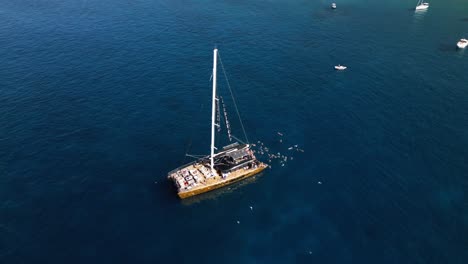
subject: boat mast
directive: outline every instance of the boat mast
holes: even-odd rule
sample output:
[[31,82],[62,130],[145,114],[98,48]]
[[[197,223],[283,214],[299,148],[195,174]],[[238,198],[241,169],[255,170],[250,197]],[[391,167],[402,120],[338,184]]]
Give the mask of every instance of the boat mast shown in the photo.
[[217,57],[218,49],[215,48],[213,52],[213,79],[212,100],[212,113],[211,134],[211,156],[210,154],[211,167],[212,173],[214,170],[214,160],[215,140],[215,126],[216,106],[216,100],[217,100],[216,96],[217,64]]

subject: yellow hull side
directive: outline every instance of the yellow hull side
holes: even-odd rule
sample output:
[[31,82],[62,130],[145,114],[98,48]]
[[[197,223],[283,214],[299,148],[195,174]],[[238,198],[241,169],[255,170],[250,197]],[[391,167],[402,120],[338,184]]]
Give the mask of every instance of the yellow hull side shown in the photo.
[[231,184],[242,180],[257,174],[264,170],[266,167],[264,164],[263,166],[259,166],[256,170],[250,172],[231,179],[227,181],[222,181],[218,183],[215,183],[211,185],[191,191],[179,192],[178,195],[181,199],[187,198],[193,196],[211,191]]

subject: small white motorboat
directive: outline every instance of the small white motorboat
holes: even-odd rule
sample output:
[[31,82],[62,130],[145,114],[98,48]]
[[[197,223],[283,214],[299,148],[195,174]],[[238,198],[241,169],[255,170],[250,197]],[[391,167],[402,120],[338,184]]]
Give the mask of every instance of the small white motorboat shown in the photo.
[[337,8],[336,3],[332,3],[331,6],[332,9],[336,9]]
[[339,65],[333,67],[337,70],[343,70],[347,69],[347,67],[339,64]]
[[425,2],[423,1],[425,0],[419,0],[417,5],[415,9],[416,10],[423,10],[428,9],[429,5],[429,3]]
[[462,49],[467,47],[468,45],[468,40],[466,39],[460,39],[460,41],[458,41],[457,46],[458,48]]

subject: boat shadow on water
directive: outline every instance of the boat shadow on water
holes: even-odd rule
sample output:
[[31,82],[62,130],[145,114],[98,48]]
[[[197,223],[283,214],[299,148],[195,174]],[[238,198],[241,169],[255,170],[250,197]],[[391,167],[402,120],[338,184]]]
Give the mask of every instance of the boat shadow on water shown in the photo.
[[463,52],[463,49],[456,48],[458,47],[452,43],[442,43],[438,45],[438,49],[439,51],[448,52]]
[[234,192],[237,190],[254,183],[258,180],[258,178],[263,176],[265,172],[260,173],[240,181],[221,188],[213,190],[209,192],[186,198],[181,200],[182,205],[186,206],[190,206],[199,203],[209,200],[215,200],[223,196]]

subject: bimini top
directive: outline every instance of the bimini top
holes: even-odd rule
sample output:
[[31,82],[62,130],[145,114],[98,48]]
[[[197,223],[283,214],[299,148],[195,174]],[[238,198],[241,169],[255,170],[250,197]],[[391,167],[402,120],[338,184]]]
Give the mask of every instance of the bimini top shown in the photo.
[[250,155],[250,154],[247,148],[243,148],[245,149],[241,149],[230,152],[227,152],[226,155],[227,156],[231,157],[235,161],[243,158]]

